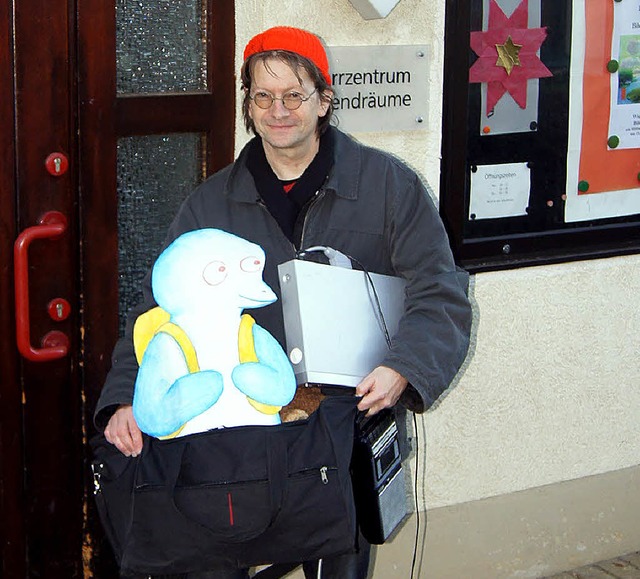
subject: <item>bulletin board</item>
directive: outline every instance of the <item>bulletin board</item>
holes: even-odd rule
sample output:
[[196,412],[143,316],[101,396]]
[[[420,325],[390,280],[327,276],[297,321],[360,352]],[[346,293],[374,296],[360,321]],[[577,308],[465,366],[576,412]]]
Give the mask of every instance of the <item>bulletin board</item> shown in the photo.
[[440,208],[457,260],[469,269],[478,271],[640,252],[640,0],[448,0],[446,5],[442,159]]

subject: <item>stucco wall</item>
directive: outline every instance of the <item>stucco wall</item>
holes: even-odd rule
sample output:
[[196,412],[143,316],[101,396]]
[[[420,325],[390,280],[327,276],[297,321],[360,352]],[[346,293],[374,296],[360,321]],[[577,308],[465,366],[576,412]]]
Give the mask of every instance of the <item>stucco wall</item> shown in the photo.
[[422,422],[420,439],[427,442],[426,493],[428,506],[441,506],[639,465],[638,442],[640,438],[639,337],[640,312],[635,298],[640,293],[640,257],[634,256],[482,274],[475,277],[476,326],[475,353],[459,383]]
[[[473,353],[456,387],[432,410],[418,420],[420,497],[430,509],[632,466],[640,463],[637,448],[640,432],[639,345],[637,329],[640,322],[636,298],[640,293],[640,258],[634,256],[481,274],[474,278],[472,291],[476,312]],[[248,38],[267,27],[284,24],[305,27],[318,33],[329,46],[381,44],[428,44],[431,51],[428,130],[419,132],[354,135],[361,140],[400,155],[437,189],[439,180],[442,80],[444,3],[438,0],[402,0],[386,19],[365,22],[347,0],[316,0],[309,2],[274,0],[236,0],[237,65]],[[239,119],[237,137],[238,149],[248,140]]]

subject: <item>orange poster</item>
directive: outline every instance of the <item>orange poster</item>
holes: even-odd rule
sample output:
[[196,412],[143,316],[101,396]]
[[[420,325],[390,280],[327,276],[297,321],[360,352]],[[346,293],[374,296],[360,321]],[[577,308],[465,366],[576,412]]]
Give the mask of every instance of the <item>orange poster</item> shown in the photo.
[[611,59],[611,49],[614,24],[613,20],[614,2],[589,0],[585,3],[586,13],[586,28],[583,100],[584,104],[580,170],[579,179],[587,182],[589,186],[587,194],[639,188],[638,174],[640,170],[640,150],[636,149],[618,150],[610,148],[607,143],[610,136],[608,133],[611,102],[611,74],[606,67]]

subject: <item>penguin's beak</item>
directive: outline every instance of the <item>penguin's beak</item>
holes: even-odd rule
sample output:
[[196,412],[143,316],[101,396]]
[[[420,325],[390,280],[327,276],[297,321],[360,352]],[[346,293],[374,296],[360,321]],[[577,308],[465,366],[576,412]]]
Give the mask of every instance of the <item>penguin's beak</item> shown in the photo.
[[273,291],[262,279],[255,287],[243,287],[242,291],[239,295],[242,303],[240,304],[245,308],[257,308],[265,306],[277,301],[277,297]]

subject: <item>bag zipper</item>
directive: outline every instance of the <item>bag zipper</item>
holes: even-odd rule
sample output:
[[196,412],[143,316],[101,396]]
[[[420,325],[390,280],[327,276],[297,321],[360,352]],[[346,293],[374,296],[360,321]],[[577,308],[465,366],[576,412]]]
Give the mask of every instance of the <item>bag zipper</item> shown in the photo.
[[[336,467],[323,466],[319,467],[314,467],[302,470],[291,474],[289,478],[299,478],[319,475],[321,481],[323,485],[329,484],[329,471],[337,471]],[[229,485],[237,485],[255,483],[268,483],[269,479],[250,479],[252,480],[232,481],[218,481],[179,488],[186,489],[197,489],[221,487]],[[135,487],[135,491],[142,491],[158,489],[164,487],[164,485],[158,484],[143,483]],[[100,483],[100,475],[94,472],[94,494],[99,493]]]
[[[222,487],[230,485],[236,485],[256,483],[269,483],[268,479],[264,478],[260,479],[235,480],[231,481],[218,481],[206,482],[193,485],[178,487],[175,488],[187,489],[185,488],[192,489],[209,488]],[[135,490],[138,491],[151,490],[166,487],[162,484],[143,483],[135,486]]]
[[313,476],[319,476],[322,484],[326,485],[330,483],[329,476],[329,471],[338,471],[337,467],[332,467],[324,465],[320,467],[314,467],[305,469],[297,472],[290,475],[290,478],[301,478]]

